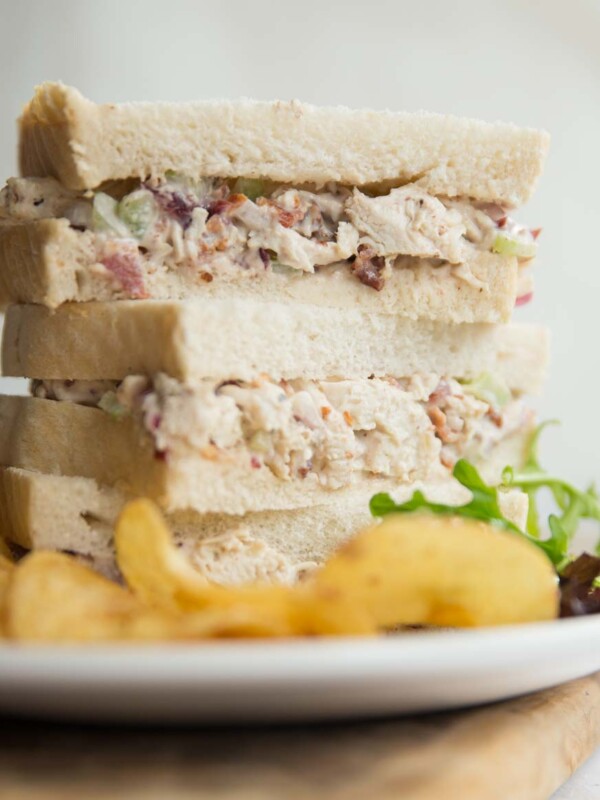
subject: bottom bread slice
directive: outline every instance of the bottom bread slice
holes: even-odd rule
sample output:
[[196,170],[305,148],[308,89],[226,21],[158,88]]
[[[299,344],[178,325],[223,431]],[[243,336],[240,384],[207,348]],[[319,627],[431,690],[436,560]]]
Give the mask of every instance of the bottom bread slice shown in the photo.
[[[167,521],[176,541],[206,577],[219,583],[232,584],[261,580],[292,582],[305,571],[324,561],[333,550],[362,527],[373,522],[369,509],[370,490],[360,487],[342,499],[334,498],[325,504],[291,510],[253,512],[245,515],[201,514],[191,511],[180,511],[167,515]],[[27,550],[57,550],[71,552],[90,562],[97,569],[112,576],[117,574],[113,545],[113,531],[117,517],[129,497],[120,490],[101,485],[89,478],[50,475],[12,467],[0,468],[0,524],[10,541]],[[470,493],[452,478],[435,483],[403,485],[391,493],[399,503],[408,499],[418,487],[432,500],[458,506],[469,500]],[[500,503],[504,514],[522,528],[525,523],[528,505],[526,494],[516,491],[500,492]]]

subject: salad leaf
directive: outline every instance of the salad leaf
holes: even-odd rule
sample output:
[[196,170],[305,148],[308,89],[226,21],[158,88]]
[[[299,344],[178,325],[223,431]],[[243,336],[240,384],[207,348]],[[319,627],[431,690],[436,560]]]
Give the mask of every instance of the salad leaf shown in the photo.
[[569,564],[562,572],[560,577],[561,595],[561,616],[576,616],[593,613],[600,613],[600,558],[584,553]]
[[538,451],[540,435],[548,425],[557,424],[556,421],[547,421],[536,428],[531,437],[524,466],[518,471],[508,466],[503,473],[503,484],[508,487],[521,488],[529,497],[529,510],[527,524],[527,531],[532,537],[540,538],[539,514],[536,495],[541,488],[550,490],[559,513],[549,515],[548,523],[557,551],[562,551],[564,560],[568,559],[569,546],[582,518],[600,521],[600,502],[594,486],[582,491],[563,479],[548,473],[540,466]]
[[[454,515],[482,520],[502,529],[514,532],[524,537],[542,549],[560,571],[570,562],[569,546],[581,518],[600,520],[600,503],[594,487],[582,492],[569,483],[544,471],[540,464],[538,455],[539,439],[543,430],[555,421],[541,423],[533,433],[529,442],[524,465],[518,472],[508,466],[503,473],[503,487],[497,487],[486,484],[474,466],[463,458],[456,462],[453,472],[454,477],[472,493],[472,500],[461,506],[451,506],[429,502],[420,491],[415,491],[411,499],[399,505],[387,494],[377,494],[370,500],[371,515],[380,517],[390,513],[403,513],[421,510],[449,516]],[[503,515],[498,500],[499,494],[505,488],[521,488],[528,496],[530,505],[526,528],[522,530]],[[550,489],[559,512],[550,515],[548,520],[549,536],[542,539],[536,495],[543,488]],[[600,541],[597,552],[600,556]]]
[[418,510],[424,510],[443,515],[468,517],[488,522],[502,529],[522,534],[521,530],[503,515],[498,502],[498,489],[485,483],[474,466],[464,458],[456,462],[453,472],[454,477],[464,486],[470,490],[473,496],[469,502],[461,506],[448,505],[431,502],[418,490],[413,493],[411,499],[401,504],[397,504],[388,494],[384,493],[377,494],[371,498],[370,509],[373,516],[384,516],[390,513],[412,512]]

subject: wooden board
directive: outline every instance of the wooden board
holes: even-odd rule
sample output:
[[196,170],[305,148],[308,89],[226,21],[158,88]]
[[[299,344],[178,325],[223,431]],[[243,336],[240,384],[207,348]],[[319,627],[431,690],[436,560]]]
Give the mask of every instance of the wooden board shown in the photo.
[[230,729],[90,727],[8,719],[0,719],[0,799],[5,800],[231,800],[523,800],[545,800],[600,744],[600,674],[535,695],[475,710],[383,721],[296,727]]

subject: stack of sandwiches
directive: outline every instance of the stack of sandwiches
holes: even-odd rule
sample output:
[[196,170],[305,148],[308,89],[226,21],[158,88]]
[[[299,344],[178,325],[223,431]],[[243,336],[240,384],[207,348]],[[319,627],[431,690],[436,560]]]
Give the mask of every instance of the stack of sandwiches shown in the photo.
[[[459,505],[470,497],[451,475],[454,462],[464,456],[490,481],[497,481],[505,465],[520,463],[535,420],[525,398],[541,389],[547,360],[547,334],[542,327],[510,323],[513,307],[530,299],[537,233],[518,223],[515,209],[529,198],[541,170],[549,141],[543,132],[436,115],[317,108],[294,102],[222,102],[96,105],[62,84],[43,84],[20,119],[20,178],[10,178],[0,194],[0,299],[7,305],[2,352],[3,374],[30,379],[30,397],[0,396],[0,505],[3,529],[18,548],[71,551],[109,574],[114,569],[111,530],[122,505],[133,496],[149,496],[163,508],[178,541],[205,575],[224,584],[253,580],[293,581],[369,520],[369,497],[384,490],[400,501],[420,487],[431,498]],[[502,494],[505,514],[521,524],[527,507],[523,495]]]

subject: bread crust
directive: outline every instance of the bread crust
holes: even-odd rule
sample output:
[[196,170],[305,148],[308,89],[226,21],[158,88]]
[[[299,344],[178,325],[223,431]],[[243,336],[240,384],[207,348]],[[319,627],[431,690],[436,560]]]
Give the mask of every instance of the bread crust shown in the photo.
[[205,176],[266,178],[292,183],[337,181],[349,185],[396,185],[416,180],[425,190],[450,196],[466,196],[514,207],[528,200],[540,174],[549,144],[548,133],[504,123],[490,123],[424,112],[399,112],[322,108],[294,101],[213,100],[186,104],[135,103],[96,105],[73,88],[57,83],[43,83],[26,106],[20,120],[20,166],[23,176],[54,176],[71,189],[90,189],[112,179],[161,177],[170,169],[195,178]]
[[[217,278],[209,283],[188,269],[167,271],[159,277],[146,275],[144,285],[149,297],[161,299],[249,297],[253,299],[341,308],[359,308],[363,311],[397,314],[413,319],[423,318],[454,323],[471,322],[508,322],[517,296],[518,268],[516,259],[475,250],[466,265],[474,278],[468,282],[455,275],[451,266],[432,266],[427,260],[405,257],[394,267],[383,289],[378,292],[360,282],[346,265],[323,268],[315,274],[266,272],[249,276],[240,270],[239,280],[234,281]],[[127,299],[127,295],[96,260],[93,233],[74,230],[65,219],[43,219],[29,222],[0,226],[0,302],[5,305],[12,303],[33,303],[55,308],[66,302],[106,301]]]
[[244,300],[129,301],[125,302],[66,304],[53,311],[37,305],[18,305],[8,308],[4,325],[2,359],[4,376],[45,379],[121,379],[130,374],[165,373],[186,383],[208,378],[219,380],[250,380],[265,372],[273,378],[356,378],[387,375],[402,377],[421,371],[468,379],[484,371],[496,372],[517,392],[537,393],[544,380],[548,358],[548,331],[540,326],[519,324],[503,325],[472,324],[452,325],[427,321],[415,321],[391,315]]

